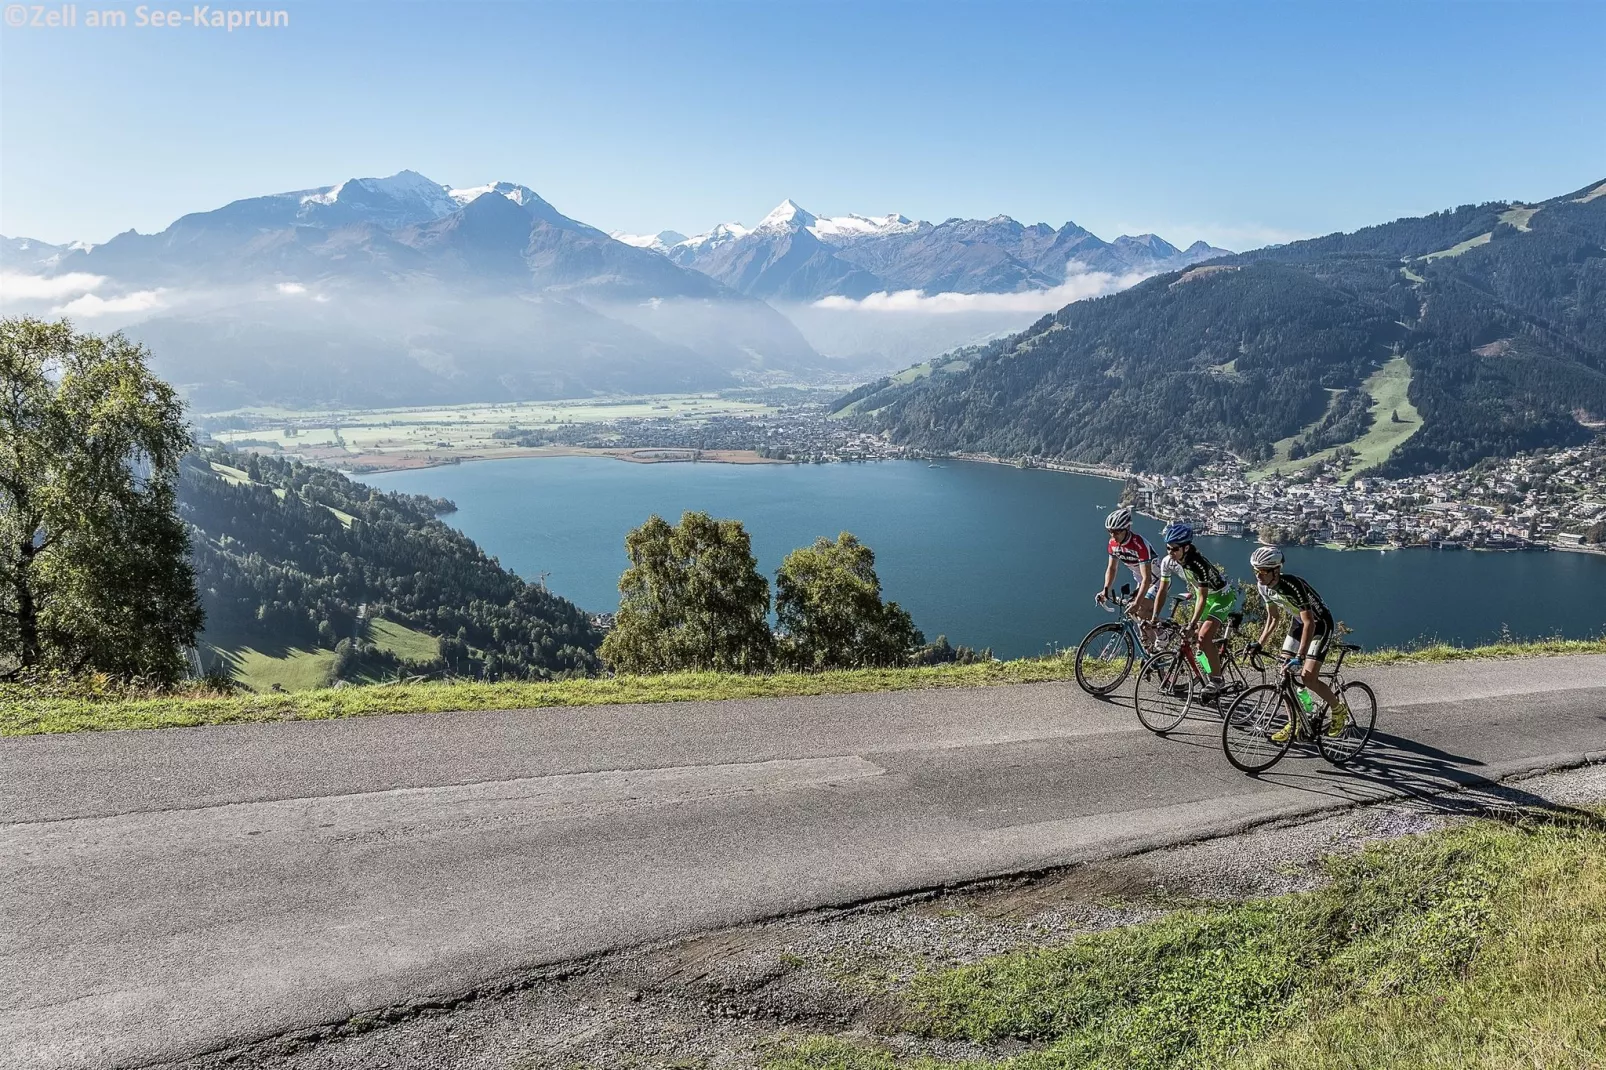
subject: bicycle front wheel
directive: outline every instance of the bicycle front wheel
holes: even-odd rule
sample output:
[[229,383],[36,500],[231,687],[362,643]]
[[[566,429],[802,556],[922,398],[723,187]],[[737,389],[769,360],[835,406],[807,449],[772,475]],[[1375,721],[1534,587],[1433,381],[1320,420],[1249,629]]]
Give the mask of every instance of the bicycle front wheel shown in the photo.
[[1343,732],[1337,736],[1328,736],[1323,732],[1317,736],[1318,748],[1324,759],[1336,766],[1343,766],[1356,757],[1369,739],[1374,727],[1377,707],[1375,695],[1367,684],[1354,680],[1340,688],[1340,696],[1351,712]]
[[1257,774],[1269,768],[1282,758],[1291,745],[1293,732],[1289,731],[1292,714],[1282,688],[1272,684],[1262,684],[1246,689],[1229,707],[1223,722],[1223,751],[1231,764],[1243,772]]
[[1108,694],[1119,686],[1130,675],[1136,651],[1132,635],[1125,625],[1114,621],[1095,628],[1083,639],[1076,652],[1074,666],[1075,676],[1080,686],[1090,694],[1101,696]]
[[1147,660],[1139,671],[1134,689],[1134,705],[1140,722],[1150,731],[1163,735],[1175,729],[1186,719],[1193,701],[1193,677],[1185,662],[1173,654],[1160,654]]

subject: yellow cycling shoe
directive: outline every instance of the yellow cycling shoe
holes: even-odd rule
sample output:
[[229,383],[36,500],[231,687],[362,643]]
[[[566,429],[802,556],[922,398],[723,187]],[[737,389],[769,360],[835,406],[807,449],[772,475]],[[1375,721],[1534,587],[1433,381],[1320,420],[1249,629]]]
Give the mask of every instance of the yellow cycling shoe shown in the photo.
[[1325,733],[1328,737],[1336,737],[1342,735],[1347,726],[1350,715],[1350,711],[1347,704],[1341,702],[1331,708],[1331,717]]
[[1271,742],[1281,744],[1289,741],[1292,737],[1295,727],[1295,723],[1291,718],[1286,725],[1282,728],[1268,737]]

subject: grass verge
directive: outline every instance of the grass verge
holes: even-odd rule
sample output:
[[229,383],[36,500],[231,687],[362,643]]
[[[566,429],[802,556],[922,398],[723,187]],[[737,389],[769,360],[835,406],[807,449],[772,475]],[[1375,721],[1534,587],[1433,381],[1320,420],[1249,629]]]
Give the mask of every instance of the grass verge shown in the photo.
[[[381,684],[278,693],[136,697],[55,693],[45,689],[0,684],[0,736],[103,730],[172,727],[414,713],[696,701],[857,693],[1063,681],[1074,678],[1071,657],[1057,657],[903,669],[870,669],[807,674],[795,673],[749,676],[714,673],[691,673],[575,679],[551,682]],[[1461,648],[1440,644],[1413,650],[1387,650],[1357,655],[1346,665],[1436,663],[1462,660],[1606,653],[1606,637],[1598,640],[1550,640]]]
[[1375,846],[1356,856],[1328,860],[1331,883],[1315,892],[1176,912],[1154,921],[1080,937],[1066,945],[1010,954],[920,976],[901,997],[908,1011],[903,1029],[918,1036],[996,1046],[1001,1058],[974,1063],[898,1057],[880,1046],[825,1037],[806,1039],[771,1057],[767,1070],[981,1070],[1068,1070],[1097,1067],[1167,1070],[1213,1067],[1301,1070],[1352,1068],[1582,1068],[1606,1065],[1606,819],[1580,810],[1507,822],[1486,820],[1430,836]]

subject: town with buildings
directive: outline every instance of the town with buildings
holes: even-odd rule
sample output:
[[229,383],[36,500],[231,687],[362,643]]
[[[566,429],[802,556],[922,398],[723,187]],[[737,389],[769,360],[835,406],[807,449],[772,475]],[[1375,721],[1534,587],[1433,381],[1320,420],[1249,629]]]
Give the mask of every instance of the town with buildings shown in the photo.
[[1431,547],[1441,549],[1566,549],[1606,553],[1606,435],[1587,445],[1484,462],[1468,471],[1388,479],[1361,477],[1351,479],[1332,466],[1310,468],[1293,477],[1273,476],[1250,482],[1241,463],[1227,456],[1189,476],[1134,476],[1129,482],[1129,496],[1141,511],[1156,518],[1191,520],[1210,533],[1284,542],[1343,547]]

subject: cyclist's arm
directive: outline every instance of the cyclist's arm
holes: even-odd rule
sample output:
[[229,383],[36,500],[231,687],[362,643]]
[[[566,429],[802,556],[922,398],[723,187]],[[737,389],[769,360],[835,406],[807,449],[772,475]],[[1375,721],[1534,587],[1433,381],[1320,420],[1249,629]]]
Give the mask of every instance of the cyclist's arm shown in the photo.
[[1205,613],[1206,594],[1202,588],[1191,588],[1194,604],[1192,616],[1189,623],[1190,628],[1197,628]]
[[1279,620],[1281,611],[1277,605],[1268,600],[1264,602],[1266,613],[1263,627],[1257,642],[1260,646],[1264,647],[1276,626]]
[[1154,603],[1156,620],[1160,617],[1160,609],[1164,605],[1170,586],[1170,581],[1162,567],[1156,590]]
[[1116,558],[1112,555],[1108,560],[1102,591],[1103,597],[1108,598],[1112,594],[1113,582],[1117,567],[1117,563]]
[[[1139,567],[1139,586],[1134,602],[1141,598],[1153,585],[1154,579],[1152,563],[1144,560]],[[1158,604],[1150,606],[1149,619],[1158,619]]]

